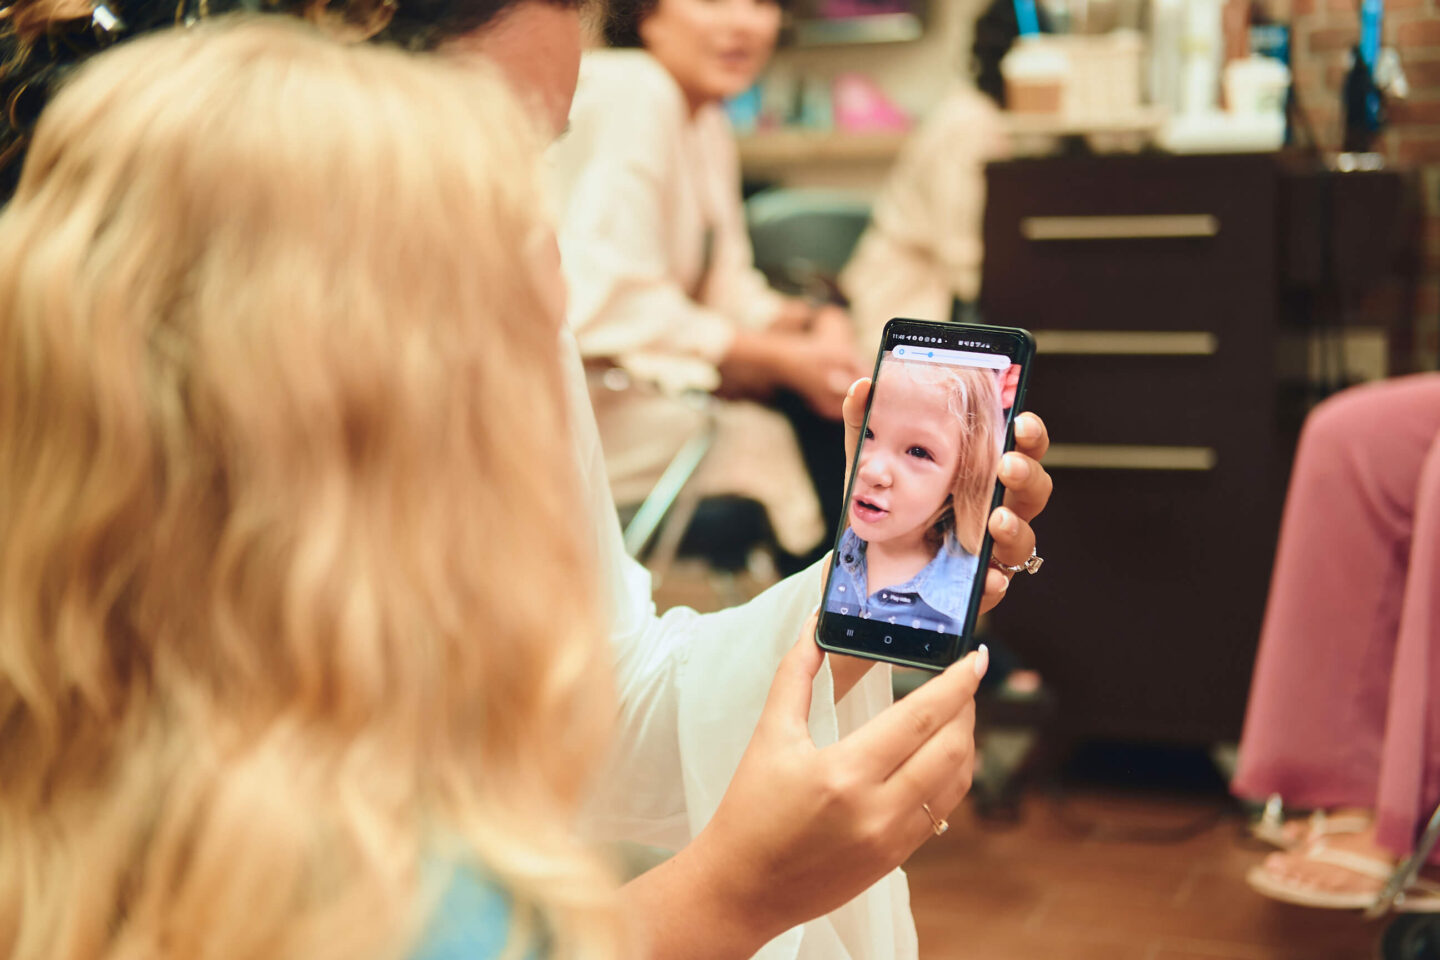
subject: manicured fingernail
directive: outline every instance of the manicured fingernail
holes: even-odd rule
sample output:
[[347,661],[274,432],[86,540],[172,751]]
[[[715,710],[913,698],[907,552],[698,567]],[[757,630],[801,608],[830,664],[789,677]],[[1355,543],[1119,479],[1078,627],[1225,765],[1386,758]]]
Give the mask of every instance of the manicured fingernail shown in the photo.
[[974,660],[973,667],[977,678],[983,679],[988,669],[989,663],[989,653],[988,646],[983,643],[978,647],[976,660]]
[[1038,428],[1031,417],[1021,416],[1015,420],[1014,428],[1015,436],[1021,439],[1030,439],[1038,435]]
[[999,590],[1002,594],[1007,591],[1010,584],[1010,578],[1001,573],[1001,583]]
[[1002,479],[1011,483],[1020,483],[1028,478],[1029,468],[1026,458],[1019,454],[1007,453],[1002,459]]
[[845,397],[849,399],[853,397],[858,387],[860,381],[856,379],[850,386]]

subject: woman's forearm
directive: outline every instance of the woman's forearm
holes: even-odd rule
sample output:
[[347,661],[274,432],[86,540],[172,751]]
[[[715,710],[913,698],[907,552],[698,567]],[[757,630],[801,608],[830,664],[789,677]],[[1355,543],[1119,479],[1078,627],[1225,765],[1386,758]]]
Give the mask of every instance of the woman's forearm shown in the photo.
[[798,338],[767,330],[754,330],[742,328],[736,331],[721,363],[722,372],[727,368],[746,371],[748,379],[761,379],[771,386],[784,385],[787,357],[784,347],[789,343],[792,348],[799,343]]
[[707,837],[703,835],[669,859],[626,884],[622,889],[622,900],[646,960],[745,960],[755,954],[765,943],[783,931],[754,904],[754,897],[728,883],[707,852]]

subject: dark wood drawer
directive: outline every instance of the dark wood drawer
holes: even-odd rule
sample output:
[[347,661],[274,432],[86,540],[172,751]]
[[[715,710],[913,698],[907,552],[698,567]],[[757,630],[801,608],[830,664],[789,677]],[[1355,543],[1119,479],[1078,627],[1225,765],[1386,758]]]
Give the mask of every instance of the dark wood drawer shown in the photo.
[[1006,600],[991,615],[992,628],[1048,679],[1057,697],[1066,736],[1204,743],[1238,737],[1267,588],[1279,513],[1281,479],[1262,471],[1140,473],[1074,470],[1058,474],[1054,499],[1036,527],[1046,567],[1034,578],[1019,577]]
[[[1240,731],[1299,417],[1294,415],[1307,364],[1302,333],[1316,311],[1284,283],[1308,287],[1341,268],[1340,244],[1296,245],[1344,219],[1338,198],[1318,207],[1297,193],[1276,156],[1170,158],[1146,155],[1016,161],[990,166],[982,308],[988,322],[1023,326],[1036,333],[1039,348],[1026,405],[1045,417],[1054,443],[1046,463],[1056,480],[1053,499],[1035,526],[1046,565],[1037,578],[1019,577],[992,616],[992,627],[1044,675],[1057,694],[1057,735],[1202,743],[1235,738]],[[1341,305],[1345,277],[1336,276],[1330,298]],[[1364,240],[1356,256],[1369,262]]]
[[1268,351],[1259,345],[1237,364],[1222,352],[1212,356],[1037,356],[1025,405],[1043,417],[1056,443],[1198,445],[1220,448],[1240,444],[1248,455],[1275,433],[1265,414],[1273,402],[1274,387]]
[[986,264],[982,301],[987,320],[1032,328],[1142,330],[1176,329],[1234,331],[1250,323],[1260,299],[1273,306],[1277,270],[1275,212],[1279,202],[1277,167],[1269,157],[1100,158],[1057,161],[1014,161],[989,166],[985,234]]

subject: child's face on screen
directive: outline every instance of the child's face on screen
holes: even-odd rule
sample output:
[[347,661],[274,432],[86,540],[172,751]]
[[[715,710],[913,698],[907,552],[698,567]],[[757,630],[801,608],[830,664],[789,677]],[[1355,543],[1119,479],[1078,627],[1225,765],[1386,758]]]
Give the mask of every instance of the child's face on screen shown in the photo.
[[849,520],[858,537],[870,543],[902,542],[909,538],[923,538],[929,524],[950,494],[959,464],[959,424],[948,408],[947,391],[942,384],[919,382],[902,369],[883,371],[878,380],[849,509]]

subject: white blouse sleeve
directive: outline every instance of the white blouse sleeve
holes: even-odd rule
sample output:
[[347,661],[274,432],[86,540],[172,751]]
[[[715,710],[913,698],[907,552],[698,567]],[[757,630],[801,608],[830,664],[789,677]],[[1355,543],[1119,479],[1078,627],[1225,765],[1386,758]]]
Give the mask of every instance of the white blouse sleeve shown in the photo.
[[663,91],[648,91],[642,83],[623,100],[608,96],[608,84],[596,83],[578,96],[567,135],[553,147],[549,160],[560,211],[560,247],[570,298],[568,318],[585,356],[623,359],[629,354],[674,354],[716,364],[724,357],[734,336],[735,323],[722,312],[697,304],[671,273],[669,250],[673,228],[665,197],[675,160],[674,125],[682,121]]

